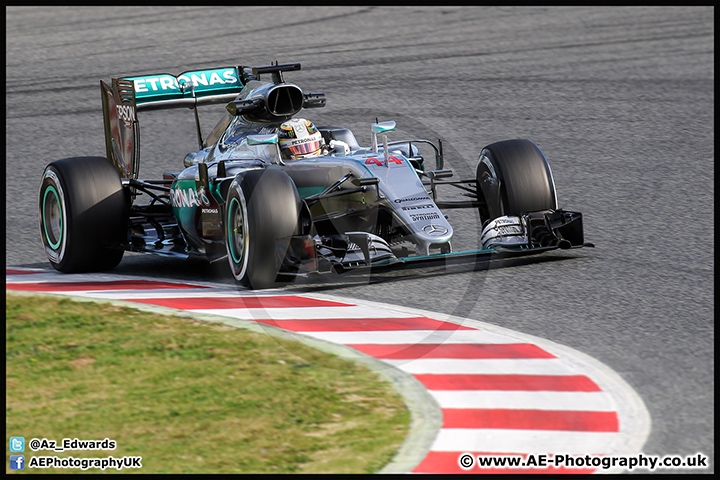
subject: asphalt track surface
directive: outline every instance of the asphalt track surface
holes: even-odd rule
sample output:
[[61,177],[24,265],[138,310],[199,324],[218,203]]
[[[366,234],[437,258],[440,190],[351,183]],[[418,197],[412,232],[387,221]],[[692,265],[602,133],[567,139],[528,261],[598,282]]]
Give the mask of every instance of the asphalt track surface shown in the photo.
[[[617,372],[642,398],[652,418],[652,430],[642,452],[657,455],[708,454],[714,472],[714,9],[710,7],[444,8],[439,7],[227,8],[10,8],[6,9],[6,265],[47,267],[40,243],[36,208],[40,174],[51,159],[104,153],[98,82],[115,76],[180,71],[215,66],[302,62],[303,70],[285,78],[310,91],[325,91],[329,106],[311,113],[316,124],[339,124],[352,128],[361,143],[369,143],[369,124],[377,118],[398,121],[397,137],[443,138],[447,164],[463,177],[473,176],[476,158],[483,145],[511,138],[530,138],[544,151],[553,169],[560,207],[583,212],[586,238],[598,247],[481,265],[445,266],[291,286],[286,291],[315,292],[388,303],[469,318],[550,340],[589,355]],[[141,119],[142,177],[157,177],[164,171],[181,169],[183,155],[196,147],[192,114],[181,112],[151,112]],[[126,275],[159,275],[178,279],[228,281],[225,267],[128,254],[115,272]],[[478,225],[473,211],[450,211],[449,220],[456,229],[455,250],[477,247]],[[209,131],[222,111],[212,107],[202,114],[204,131]]]

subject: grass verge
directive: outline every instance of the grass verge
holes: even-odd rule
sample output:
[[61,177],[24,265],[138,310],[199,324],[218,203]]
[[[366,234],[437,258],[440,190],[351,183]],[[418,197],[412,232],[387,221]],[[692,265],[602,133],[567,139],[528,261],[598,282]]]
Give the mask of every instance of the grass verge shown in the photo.
[[[142,456],[141,473],[374,473],[392,459],[407,433],[411,416],[399,395],[377,374],[355,364],[300,344],[229,326],[144,312],[107,303],[79,302],[48,296],[17,296],[7,292],[6,297],[6,446],[10,436],[45,439],[116,440],[116,450],[51,452],[25,450],[26,463],[38,455],[81,458]],[[83,473],[79,470],[56,469],[38,470],[26,468],[23,472],[52,472]],[[98,473],[93,467],[85,472]]]

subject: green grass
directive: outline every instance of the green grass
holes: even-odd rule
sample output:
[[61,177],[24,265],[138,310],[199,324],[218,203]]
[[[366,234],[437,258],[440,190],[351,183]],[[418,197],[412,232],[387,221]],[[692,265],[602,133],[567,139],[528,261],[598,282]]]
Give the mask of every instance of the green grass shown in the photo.
[[[117,448],[111,451],[24,452],[27,462],[35,455],[72,457],[142,456],[142,470],[122,470],[126,473],[314,473],[375,472],[391,460],[408,432],[410,414],[397,393],[375,373],[353,363],[298,343],[220,324],[149,313],[110,304],[79,302],[48,296],[18,296],[6,294],[6,446],[10,436],[58,440],[65,438],[116,440]],[[28,473],[52,472],[83,473],[80,469],[37,470],[25,468]]]

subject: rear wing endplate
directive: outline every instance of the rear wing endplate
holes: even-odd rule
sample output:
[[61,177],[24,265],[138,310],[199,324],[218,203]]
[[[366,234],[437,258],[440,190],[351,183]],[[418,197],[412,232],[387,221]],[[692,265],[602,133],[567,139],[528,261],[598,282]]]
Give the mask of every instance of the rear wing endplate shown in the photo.
[[113,79],[110,87],[101,80],[102,103],[106,151],[106,155],[112,162],[121,177],[137,179],[139,171],[139,131],[136,110],[135,96],[133,90],[132,83],[118,79]]

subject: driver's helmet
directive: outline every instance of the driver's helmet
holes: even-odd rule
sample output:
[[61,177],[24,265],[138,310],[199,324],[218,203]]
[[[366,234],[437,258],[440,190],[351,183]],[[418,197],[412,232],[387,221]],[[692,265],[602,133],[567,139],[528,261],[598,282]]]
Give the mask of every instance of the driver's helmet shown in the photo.
[[298,159],[311,157],[315,157],[321,155],[321,149],[323,141],[322,136],[313,123],[305,119],[299,118],[292,119],[281,124],[278,131],[278,136],[280,148],[284,157],[290,159]]

